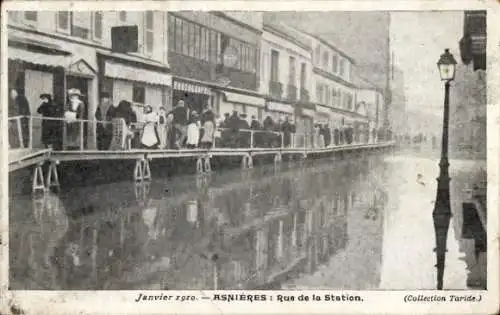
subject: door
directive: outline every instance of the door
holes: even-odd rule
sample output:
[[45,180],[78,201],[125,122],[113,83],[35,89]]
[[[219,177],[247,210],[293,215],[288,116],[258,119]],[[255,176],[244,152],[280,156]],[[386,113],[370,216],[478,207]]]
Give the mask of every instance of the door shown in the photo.
[[[72,76],[68,75],[66,78],[66,90],[74,89],[78,89],[82,95],[81,99],[84,104],[83,115],[82,119],[87,120],[89,119],[88,111],[90,107],[88,101],[89,103],[89,79],[85,78],[86,77]],[[86,121],[83,125],[83,136],[84,150],[88,145],[88,124]],[[65,111],[67,108],[65,106]],[[68,103],[68,100],[65,101]],[[65,105],[68,106],[68,104]]]

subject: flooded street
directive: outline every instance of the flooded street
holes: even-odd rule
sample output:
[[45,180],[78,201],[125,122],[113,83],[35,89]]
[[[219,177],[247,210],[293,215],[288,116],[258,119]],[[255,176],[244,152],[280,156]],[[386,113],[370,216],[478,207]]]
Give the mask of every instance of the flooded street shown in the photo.
[[[284,163],[278,168],[271,165],[248,170],[219,171],[203,176],[183,176],[165,179],[156,178],[150,183],[121,182],[51,193],[37,199],[27,196],[17,196],[10,200],[10,289],[94,289],[98,290],[137,289],[360,289],[434,289],[436,279],[432,211],[436,192],[437,160],[408,156],[389,155],[352,158],[344,160],[316,160],[291,164]],[[446,289],[466,289],[470,271],[477,262],[469,243],[461,238],[463,190],[468,179],[479,175],[481,165],[473,162],[451,160],[450,164],[452,209],[453,216],[449,231],[444,284]]]

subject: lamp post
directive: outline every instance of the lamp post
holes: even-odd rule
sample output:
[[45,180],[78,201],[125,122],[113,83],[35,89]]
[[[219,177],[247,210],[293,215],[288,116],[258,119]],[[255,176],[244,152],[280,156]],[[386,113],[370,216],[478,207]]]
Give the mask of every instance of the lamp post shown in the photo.
[[445,82],[445,89],[444,108],[442,141],[441,152],[441,156],[439,164],[440,172],[436,182],[438,182],[437,193],[434,210],[432,214],[434,225],[436,241],[436,247],[435,249],[437,261],[436,265],[437,271],[437,289],[442,291],[443,285],[443,277],[444,271],[447,236],[450,222],[452,216],[450,202],[450,181],[449,172],[448,149],[449,110],[449,96],[450,82],[454,79],[455,73],[456,62],[453,56],[449,51],[449,49],[445,49],[445,52],[441,55],[437,64],[441,76],[441,80]]

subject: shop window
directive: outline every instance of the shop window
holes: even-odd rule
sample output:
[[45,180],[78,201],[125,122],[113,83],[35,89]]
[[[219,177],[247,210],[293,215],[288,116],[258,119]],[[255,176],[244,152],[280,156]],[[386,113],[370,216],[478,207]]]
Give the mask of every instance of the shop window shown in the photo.
[[38,16],[36,11],[25,11],[24,14],[24,21],[28,24],[32,25],[37,23]]
[[102,28],[103,20],[103,13],[99,11],[97,11],[93,13],[93,35],[94,39],[99,40],[103,39],[102,38],[103,32]]
[[57,31],[65,33],[69,33],[70,31],[70,12],[66,11],[58,11],[56,14],[57,22],[56,27],[57,25]]
[[145,19],[144,28],[145,26],[144,33],[145,41],[144,45],[145,51],[144,51],[147,55],[151,55],[153,53],[154,41],[154,12],[152,11],[146,11],[144,19]]
[[133,91],[132,100],[134,103],[143,104],[145,103],[145,86],[141,85],[134,84],[133,87]]
[[104,77],[102,81],[101,90],[101,92],[105,92],[109,94],[112,100],[113,98],[113,79],[106,77]]

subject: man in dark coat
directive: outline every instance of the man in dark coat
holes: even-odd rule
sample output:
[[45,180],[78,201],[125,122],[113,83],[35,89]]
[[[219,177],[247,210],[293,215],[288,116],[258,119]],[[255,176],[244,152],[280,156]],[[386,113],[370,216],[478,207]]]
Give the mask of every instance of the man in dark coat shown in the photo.
[[98,150],[107,150],[110,146],[112,135],[112,123],[106,124],[105,122],[107,117],[106,113],[110,107],[111,102],[109,93],[103,91],[100,96],[100,103],[96,110],[95,117],[97,121],[96,130],[97,144]]
[[261,129],[260,122],[257,120],[255,115],[252,115],[251,118],[251,123],[250,128],[253,130],[259,130]]
[[63,115],[62,108],[53,103],[52,98],[50,94],[45,93],[40,95],[41,104],[37,111],[40,114],[45,118],[42,122],[42,131],[41,140],[46,148],[52,147],[54,149],[60,149],[59,144],[62,144],[62,121],[49,118],[61,118]]
[[228,131],[228,144],[229,146],[234,148],[238,147],[239,142],[238,139],[239,131],[241,124],[241,122],[237,111],[233,111],[232,115],[228,118],[226,126],[229,130]]
[[187,131],[188,117],[187,110],[185,106],[184,100],[179,100],[175,108],[171,112],[173,115],[174,133],[176,137],[177,141],[177,147],[181,147],[184,143],[186,139],[187,135]]
[[241,115],[240,113],[239,130],[240,128],[239,135],[239,143],[240,147],[249,147],[251,139],[250,141],[251,133],[247,130],[250,130],[250,126],[247,121],[247,115],[246,113],[242,113]]
[[324,132],[324,137],[325,147],[329,147],[331,143],[331,130],[328,125],[329,124],[324,124],[324,128],[323,126]]
[[283,143],[284,147],[289,147],[291,144],[291,135],[294,131],[294,126],[290,123],[289,118],[290,117],[286,116],[284,121],[281,126],[281,132],[283,132],[283,138],[284,136]]

